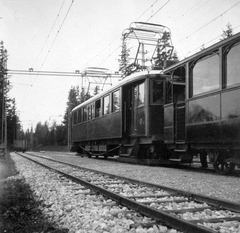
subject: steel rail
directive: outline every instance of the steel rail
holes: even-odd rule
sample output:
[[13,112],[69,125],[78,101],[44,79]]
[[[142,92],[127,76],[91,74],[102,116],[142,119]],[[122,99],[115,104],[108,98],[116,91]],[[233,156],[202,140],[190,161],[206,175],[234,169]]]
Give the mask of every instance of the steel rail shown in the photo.
[[240,204],[236,202],[227,201],[219,198],[214,198],[204,195],[192,192],[188,192],[180,189],[168,187],[163,185],[159,185],[152,183],[138,180],[107,173],[105,172],[99,171],[89,168],[81,167],[81,166],[65,162],[58,160],[45,157],[42,157],[38,155],[32,154],[28,152],[24,153],[27,154],[41,158],[51,161],[60,163],[78,168],[83,169],[87,171],[95,172],[111,177],[124,180],[130,182],[135,183],[139,185],[144,185],[153,188],[157,188],[162,189],[168,192],[179,195],[189,198],[194,201],[200,202],[204,202],[210,205],[212,205],[218,207],[220,206],[231,211],[240,213]]
[[[64,176],[73,181],[80,184],[85,186],[94,191],[101,194],[106,197],[112,199],[120,205],[122,205],[139,212],[144,215],[154,219],[159,222],[163,223],[168,226],[179,230],[188,233],[216,233],[216,231],[196,224],[179,218],[173,216],[168,213],[151,208],[140,203],[123,196],[107,190],[91,183],[73,176],[57,169],[49,166],[40,162],[18,153],[20,155],[25,158],[42,166],[48,169],[58,173],[63,176]],[[97,172],[99,171],[94,171]]]

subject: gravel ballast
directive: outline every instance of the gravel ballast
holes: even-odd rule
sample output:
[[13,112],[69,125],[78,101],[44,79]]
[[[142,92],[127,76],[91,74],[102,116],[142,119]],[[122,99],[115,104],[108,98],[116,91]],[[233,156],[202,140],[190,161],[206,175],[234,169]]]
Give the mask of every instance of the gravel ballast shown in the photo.
[[67,229],[71,232],[82,233],[89,232],[118,233],[123,232],[142,233],[146,232],[151,233],[163,232],[168,233],[178,233],[178,231],[160,225],[147,229],[140,226],[134,228],[130,228],[130,225],[136,222],[147,223],[151,220],[136,213],[121,214],[129,210],[127,208],[111,205],[112,200],[106,200],[103,196],[88,194],[90,190],[83,189],[81,185],[74,183],[52,172],[22,158],[13,153],[11,155],[20,174],[30,186],[34,193],[36,199],[42,202],[41,211],[53,222],[57,224],[60,228]]
[[67,162],[84,167],[126,177],[156,184],[166,186],[196,193],[222,199],[229,201],[240,203],[240,192],[239,177],[227,176],[223,176],[216,174],[212,174],[193,171],[185,169],[180,169],[164,167],[143,166],[124,163],[119,163],[108,160],[83,158],[78,156],[66,155],[55,154],[48,152],[50,153],[44,153],[44,155],[48,155],[52,158]]

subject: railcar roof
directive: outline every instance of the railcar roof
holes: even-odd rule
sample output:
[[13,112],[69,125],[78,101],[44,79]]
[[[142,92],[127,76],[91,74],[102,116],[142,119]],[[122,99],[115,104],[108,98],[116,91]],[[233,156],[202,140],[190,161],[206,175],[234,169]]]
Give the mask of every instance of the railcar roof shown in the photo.
[[206,54],[217,49],[218,48],[224,46],[233,42],[238,42],[236,41],[240,40],[240,32],[226,39],[222,40],[221,41],[214,44],[209,47],[204,49],[204,50],[198,52],[191,56],[184,59],[173,65],[166,68],[163,72],[165,75],[168,72],[181,66],[187,62],[189,62],[191,60],[200,58]]
[[80,108],[89,104],[105,95],[110,92],[122,86],[135,81],[139,79],[140,80],[142,79],[139,77],[144,77],[145,75],[152,74],[158,74],[163,73],[159,70],[151,70],[150,72],[146,71],[143,71],[132,74],[123,79],[113,86],[106,90],[92,97],[74,108],[72,111],[75,111]]

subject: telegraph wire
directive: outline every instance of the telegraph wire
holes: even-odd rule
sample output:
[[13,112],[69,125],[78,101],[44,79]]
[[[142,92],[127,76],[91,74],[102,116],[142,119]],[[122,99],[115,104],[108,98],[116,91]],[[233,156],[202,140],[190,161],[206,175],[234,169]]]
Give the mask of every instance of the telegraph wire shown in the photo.
[[147,22],[153,17],[162,9],[171,1],[169,0],[165,3],[165,4],[158,9],[148,20],[145,21]]
[[[88,64],[97,57],[105,50],[110,46],[118,39],[123,35],[121,34],[119,35],[109,44],[105,47],[96,55],[82,66],[81,68],[86,67],[87,63]],[[147,8],[135,21],[136,21],[142,17],[150,8],[151,10],[151,6],[152,8],[159,0],[155,0],[155,2],[150,5],[150,7]],[[103,61],[105,62],[119,47],[120,46],[118,46],[111,55],[110,55]],[[102,61],[100,65],[103,63]]]
[[136,21],[141,18],[144,14],[156,4],[156,2],[160,1],[158,0],[156,0],[153,4],[142,13],[135,21]]
[[223,1],[219,3],[219,4],[212,8],[208,11],[201,15],[201,17],[199,17],[193,21],[192,20],[190,25],[189,23],[189,26],[193,24],[197,21],[198,21],[207,14],[211,11],[218,7],[224,2],[227,0],[223,0]]
[[[192,11],[191,10],[195,7],[201,3],[202,3],[202,0],[199,1],[199,2],[194,5],[189,9],[185,12],[179,17],[172,22],[173,25],[176,21],[177,22],[176,25],[182,22],[179,20],[179,19],[183,17],[185,17],[185,15],[189,15],[192,14],[197,10],[198,10],[209,2],[209,0],[208,0],[204,3],[201,5],[196,9]],[[186,14],[189,12],[190,12],[190,14]]]
[[99,65],[102,65],[105,61],[109,59],[109,57],[110,57],[120,48],[122,47],[120,46],[119,46],[110,54],[109,55],[106,59],[102,61]]
[[[41,66],[40,70],[40,72],[42,68],[52,48],[57,38],[57,36],[58,36],[65,21],[67,17],[74,2],[74,0],[72,0],[72,1],[64,18],[60,26],[59,30],[58,30],[56,35],[51,45],[50,49],[49,49],[47,54]],[[33,86],[35,82],[37,77],[38,77],[38,73],[37,73],[32,83],[31,82],[31,87]],[[25,93],[24,99],[26,99],[26,97],[27,97],[29,93],[27,94]],[[25,101],[24,103],[26,103]],[[25,107],[24,105],[23,107]]]
[[[59,10],[55,20],[51,28],[45,41],[41,49],[40,50],[39,54],[37,55],[36,59],[33,64],[32,67],[34,67],[34,66],[43,50],[43,49],[45,46],[48,40],[49,39],[54,27],[61,12],[64,4],[65,2],[65,0],[63,0],[62,4]],[[24,100],[26,97],[27,96],[29,95],[25,92],[28,90],[25,90],[24,95]],[[35,78],[31,85],[28,86],[32,87],[37,77],[35,77]]]
[[205,27],[207,26],[223,15],[233,8],[234,7],[240,3],[240,1],[239,1],[225,11],[210,21],[198,29],[196,30],[192,33],[183,39],[178,42],[177,44],[178,44],[183,41],[187,39],[193,35],[197,32],[201,30]]
[[[59,34],[64,23],[66,19],[73,4],[74,0],[72,0],[71,5],[70,5],[66,14],[60,26],[59,30],[58,30],[56,35],[50,47],[50,49],[49,49],[47,54],[41,66],[40,70],[40,72],[46,60],[49,55],[54,44]],[[37,73],[36,76],[32,84],[33,85],[38,75]]]
[[62,4],[55,20],[50,30],[50,32],[49,32],[47,37],[39,53],[40,54],[38,54],[36,59],[31,67],[35,67],[34,66],[38,59],[40,55],[43,50],[43,49],[45,46],[48,40],[49,39],[53,29],[57,21],[57,20],[59,17],[61,11],[65,2],[65,0],[63,0]]
[[[216,37],[204,43],[204,45],[208,44],[215,40],[220,38],[222,35],[223,34],[219,35]],[[202,46],[198,46],[198,47],[192,50],[185,54],[190,54],[198,49],[202,48],[200,47]],[[240,27],[240,25],[239,25],[235,27],[234,26],[233,30],[239,27]]]
[[[121,34],[119,35],[109,44],[105,47],[94,57],[86,63],[85,63],[84,67],[85,66],[91,62],[91,61],[97,57],[105,50],[110,46],[118,39],[119,39],[120,36],[121,38]],[[151,6],[140,15],[136,20],[137,20],[143,16],[141,15],[143,15],[155,4],[160,0],[156,0],[152,5],[151,3]],[[103,62],[102,61],[100,65],[102,64],[118,50],[120,46],[119,46],[106,58]],[[43,65],[45,61],[48,55],[48,53],[43,63]],[[52,47],[51,45],[51,47],[50,50]]]
[[[147,22],[153,17],[162,9],[171,1],[169,0],[165,3],[165,4],[158,9],[149,19],[144,22]],[[111,55],[115,53],[121,46],[119,46],[114,50],[115,51],[111,53],[104,61],[99,64],[100,65],[102,64],[111,57]],[[138,17],[135,21],[137,21],[140,17],[141,19],[141,16],[145,14],[152,6],[153,8],[153,5],[159,0],[156,0],[153,4]],[[118,38],[120,37],[118,36],[114,41]],[[98,53],[97,57],[99,55]]]
[[47,54],[44,60],[40,69],[40,71],[43,66],[49,54],[50,53],[53,46],[60,32],[65,21],[67,17],[74,2],[74,0],[72,0],[71,5],[70,5],[66,14],[60,26],[59,30],[58,30],[56,35],[50,47],[50,49],[49,49]]

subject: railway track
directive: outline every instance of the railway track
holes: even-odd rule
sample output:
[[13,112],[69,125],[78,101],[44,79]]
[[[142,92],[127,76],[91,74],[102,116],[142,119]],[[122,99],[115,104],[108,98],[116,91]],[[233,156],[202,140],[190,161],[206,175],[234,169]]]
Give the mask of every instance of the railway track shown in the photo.
[[[199,233],[208,232],[239,232],[240,228],[240,205],[236,203],[224,201],[225,200],[210,198],[205,196],[166,187],[143,182],[136,180],[124,178],[119,176],[113,175],[75,166],[62,162],[51,159],[29,154],[19,154],[31,160],[66,177],[71,180],[85,186],[93,192],[99,193],[112,200],[108,205],[121,205],[133,210],[153,219],[154,221],[144,225],[144,227],[150,227],[161,224],[165,225],[183,232]],[[127,214],[129,211],[125,211],[120,214]]]
[[[167,167],[179,169],[183,169],[197,172],[204,173],[219,175],[221,176],[223,174],[218,174],[214,169],[211,163],[209,161],[208,164],[208,168],[202,168],[201,164],[199,160],[194,160],[193,163],[189,164],[168,164],[160,165],[161,167]],[[227,175],[227,176],[234,177],[240,177],[240,168],[236,166],[235,170]],[[116,157],[108,157],[107,160],[113,162],[120,163],[136,164],[138,163],[134,163],[123,161],[125,162],[117,160]],[[102,160],[106,160],[104,157],[91,157],[91,159]],[[75,157],[87,157],[87,156],[83,154],[79,154],[79,155]],[[56,154],[60,154],[58,153],[64,154],[64,152],[54,152]],[[139,165],[148,165],[141,163],[139,163]],[[67,152],[66,155],[69,155]],[[155,165],[155,166],[159,166],[159,165]],[[39,154],[38,151],[37,153]]]

